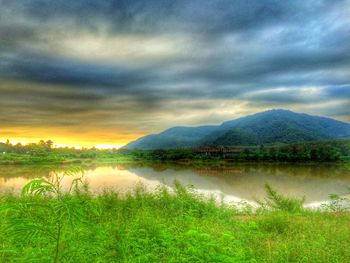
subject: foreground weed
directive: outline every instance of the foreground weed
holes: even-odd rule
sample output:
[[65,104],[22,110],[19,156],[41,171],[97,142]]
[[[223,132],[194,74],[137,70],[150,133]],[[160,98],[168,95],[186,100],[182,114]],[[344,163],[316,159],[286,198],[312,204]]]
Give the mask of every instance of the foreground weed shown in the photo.
[[257,201],[261,207],[262,210],[275,210],[293,213],[302,212],[303,210],[303,205],[305,201],[305,197],[301,198],[302,199],[294,198],[289,198],[284,196],[280,194],[275,190],[268,184],[265,184],[265,188],[267,195],[267,196],[264,201]]
[[62,177],[49,180],[34,180],[24,188],[21,196],[9,195],[0,195],[0,262],[41,262],[146,262],[220,262],[224,263],[235,262],[303,262],[307,263],[350,262],[350,241],[349,212],[332,213],[301,208],[302,198],[297,200],[285,198],[272,189],[268,190],[268,196],[263,203],[267,208],[261,213],[219,203],[195,193],[192,188],[187,188],[176,182],[173,190],[161,187],[151,192],[140,186],[128,193],[120,193],[106,190],[97,196],[81,188],[81,181],[76,180],[67,193],[62,188]]
[[[322,208],[323,209],[327,211],[336,212],[341,212],[350,211],[350,197],[343,197],[336,194],[329,194],[330,202],[323,205]],[[349,196],[350,194],[350,189],[348,186]]]
[[[52,180],[42,179],[34,179],[24,186],[21,195],[21,199],[19,203],[8,208],[8,215],[12,214],[16,218],[10,221],[10,224],[7,229],[9,235],[13,237],[24,237],[29,241],[36,240],[45,237],[49,239],[54,245],[53,262],[57,263],[62,253],[64,238],[64,234],[67,228],[71,228],[84,222],[84,212],[87,207],[76,198],[69,198],[73,190],[78,190],[82,180],[83,175],[82,170],[78,168],[74,168],[66,171],[62,174],[57,173],[53,174]],[[64,177],[78,174],[82,175],[77,178],[73,179],[67,193],[62,193],[62,181]]]

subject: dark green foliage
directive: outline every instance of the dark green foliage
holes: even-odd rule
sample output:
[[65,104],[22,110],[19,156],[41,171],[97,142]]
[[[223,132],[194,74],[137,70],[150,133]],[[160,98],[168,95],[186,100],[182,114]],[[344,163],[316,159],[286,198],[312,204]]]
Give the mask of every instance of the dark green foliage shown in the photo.
[[139,161],[162,162],[166,161],[171,162],[197,162],[201,161],[210,162],[216,162],[225,161],[229,162],[236,161],[267,161],[290,162],[332,162],[344,160],[346,161],[350,156],[350,140],[346,140],[342,140],[315,142],[302,143],[287,145],[262,145],[254,147],[244,148],[246,147],[235,147],[239,151],[230,154],[225,152],[225,148],[213,148],[220,151],[218,152],[199,153],[194,150],[188,149],[161,150],[143,151],[136,150],[130,151],[124,151],[123,155],[134,161]]
[[259,140],[253,132],[247,129],[246,130],[241,128],[235,128],[230,130],[223,135],[214,140],[211,144],[212,145],[217,145],[221,146],[232,145],[257,145],[259,144]]

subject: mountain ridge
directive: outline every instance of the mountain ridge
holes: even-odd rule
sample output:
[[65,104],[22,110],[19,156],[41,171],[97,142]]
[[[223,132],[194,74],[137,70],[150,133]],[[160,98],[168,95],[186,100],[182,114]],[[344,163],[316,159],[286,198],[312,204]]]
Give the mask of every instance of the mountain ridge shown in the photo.
[[316,116],[303,113],[297,113],[289,110],[279,109],[273,109],[266,111],[257,113],[224,122],[220,125],[206,125],[193,127],[179,126],[169,128],[160,133],[147,135],[127,144],[123,149],[139,149],[144,150],[163,149],[186,148],[205,146],[236,146],[253,145],[275,143],[289,143],[346,138],[350,138],[350,124],[348,123],[321,116]]

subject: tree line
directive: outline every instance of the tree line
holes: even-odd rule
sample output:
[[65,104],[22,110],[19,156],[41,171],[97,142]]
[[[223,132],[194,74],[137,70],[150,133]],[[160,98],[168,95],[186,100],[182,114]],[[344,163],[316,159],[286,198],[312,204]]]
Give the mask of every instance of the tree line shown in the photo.
[[138,160],[159,161],[212,160],[254,161],[274,161],[289,162],[312,161],[316,161],[321,162],[346,160],[350,160],[350,140],[335,140],[337,141],[313,142],[284,145],[261,145],[257,147],[242,148],[238,151],[233,153],[228,153],[224,151],[216,151],[205,153],[200,153],[192,149],[172,149],[166,150],[162,149],[147,151],[136,150],[130,151],[126,151],[125,154],[129,154]]
[[41,140],[37,143],[20,144],[22,143],[13,144],[8,140],[4,143],[0,143],[0,153],[5,154],[25,154],[33,156],[42,157],[53,155],[58,155],[67,158],[95,158],[100,153],[104,153],[109,152],[116,151],[116,149],[106,150],[100,150],[94,147],[90,148],[85,148],[63,147],[54,147],[54,142],[51,140]]

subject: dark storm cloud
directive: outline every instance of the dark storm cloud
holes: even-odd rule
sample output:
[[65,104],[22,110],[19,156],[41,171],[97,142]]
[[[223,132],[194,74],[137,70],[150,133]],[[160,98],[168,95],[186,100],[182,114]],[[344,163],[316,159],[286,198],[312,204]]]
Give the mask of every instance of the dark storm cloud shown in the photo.
[[48,83],[60,85],[68,85],[79,88],[100,86],[104,88],[113,87],[117,89],[122,89],[131,88],[139,83],[146,81],[148,74],[139,70],[120,68],[113,66],[99,65],[83,63],[68,59],[63,59],[51,56],[44,56],[37,54],[29,53],[18,53],[14,55],[1,56],[0,69],[1,77],[9,79],[24,80],[42,83]]
[[[61,0],[52,1],[44,0],[29,0],[25,1],[11,0],[3,0],[1,3],[7,16],[12,16],[14,20],[8,21],[0,27],[2,38],[16,42],[16,38],[21,42],[28,40],[40,40],[40,30],[74,31],[98,31],[101,24],[115,30],[109,34],[133,33],[134,31],[150,35],[180,31],[186,34],[193,34],[197,37],[205,36],[210,43],[204,43],[212,50],[219,49],[218,55],[206,55],[201,58],[209,66],[187,74],[198,75],[203,78],[216,79],[229,82],[233,80],[243,81],[253,76],[280,73],[284,71],[303,71],[349,64],[350,39],[349,28],[345,26],[334,26],[330,18],[337,17],[337,13],[342,6],[346,6],[347,1],[278,1],[274,0],[264,1],[184,1],[164,1],[160,0],[142,1],[105,0],[97,1],[89,0],[68,2]],[[228,48],[220,46],[222,43],[215,33],[219,33],[223,36],[233,34],[242,37],[242,42],[250,43],[259,40],[259,34],[243,35],[251,30],[258,34],[260,29],[278,26],[283,28],[282,33],[263,44],[280,41],[274,49],[270,50],[266,47],[260,47],[262,51],[258,59],[249,55],[250,49],[242,47],[242,51],[248,54],[243,65],[229,65],[226,60],[236,61],[236,55],[229,52],[219,52]],[[79,65],[68,65],[72,62],[67,61],[67,67],[83,67],[74,74],[78,75],[85,71],[88,75],[90,70]],[[316,43],[311,50],[306,48],[309,41],[312,45],[313,38],[317,38]],[[313,32],[315,24],[320,24],[321,32]],[[24,23],[16,21],[15,16],[24,17]],[[334,42],[330,49],[323,45],[323,41],[327,46],[327,42]],[[289,27],[297,27],[296,31],[288,31]],[[303,46],[294,45],[300,41],[304,42]],[[74,21],[74,27],[64,27],[70,25]],[[25,63],[28,57],[23,57]],[[63,23],[63,27],[56,25]],[[213,67],[209,62],[213,60]],[[139,76],[136,71],[134,77]],[[48,59],[47,64],[52,63]],[[75,80],[73,76],[69,79]]]
[[350,85],[347,85],[343,86],[339,86],[329,87],[326,89],[327,97],[332,98],[340,98],[342,97],[346,99],[346,98],[350,98]]
[[[152,33],[155,29],[159,31],[168,30],[185,30],[185,28],[202,32],[219,33],[235,30],[245,30],[280,21],[282,19],[292,19],[297,17],[295,13],[302,10],[306,5],[301,1],[286,1],[282,2],[277,0],[259,1],[219,0],[221,1],[181,0],[174,1],[152,0],[147,1],[139,0],[130,1],[128,0],[80,0],[72,1],[58,0],[54,1],[42,0],[21,1],[19,0],[3,0],[2,5],[12,14],[20,13],[30,17],[40,22],[46,22],[57,19],[60,20],[69,20],[79,25],[84,25],[92,30],[96,29],[96,20],[102,20],[111,25],[111,29],[120,32],[127,32]],[[323,6],[318,3],[315,7],[321,11],[330,6]],[[329,1],[331,5],[333,1]],[[316,9],[308,9],[313,11]]]
[[[68,113],[72,114],[71,120],[58,122],[57,125],[79,125],[82,119],[108,126],[123,125],[145,131],[146,121],[169,117],[175,112],[189,111],[199,115],[195,119],[207,119],[204,105],[213,110],[218,103],[229,105],[229,100],[245,102],[241,107],[247,107],[244,112],[255,111],[254,104],[259,105],[263,108],[278,106],[298,110],[304,104],[315,105],[332,100],[332,105],[323,109],[323,114],[331,116],[348,114],[344,100],[350,99],[350,0],[279,1],[275,0],[260,1],[228,0],[207,1],[197,0],[166,1],[162,0],[77,0],[73,1],[59,0],[0,0],[0,99],[3,123],[17,122],[32,125],[42,122],[52,125],[53,116],[61,117]],[[192,124],[184,116],[184,124]],[[146,130],[158,129],[156,124]],[[131,120],[140,124],[134,127]],[[5,87],[11,82],[11,89]],[[181,101],[181,110],[177,107]]]

